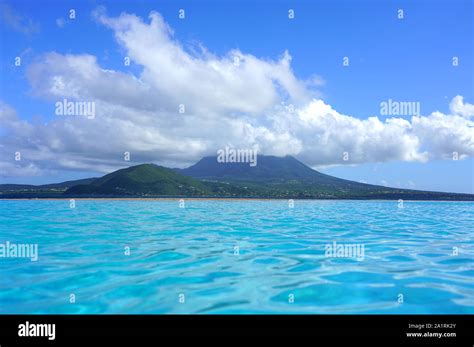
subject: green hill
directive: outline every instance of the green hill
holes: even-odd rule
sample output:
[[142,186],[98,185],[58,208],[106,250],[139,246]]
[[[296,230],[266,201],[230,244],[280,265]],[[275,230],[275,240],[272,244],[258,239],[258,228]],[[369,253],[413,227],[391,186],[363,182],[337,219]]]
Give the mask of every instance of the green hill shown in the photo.
[[6,198],[91,197],[156,197],[160,196],[260,198],[305,199],[373,199],[436,200],[459,200],[474,201],[474,195],[401,189],[360,183],[327,175],[314,170],[292,157],[258,156],[257,165],[252,167],[247,163],[219,163],[216,157],[206,157],[187,169],[171,169],[151,164],[144,164],[118,170],[99,178],[94,178],[40,186],[20,185],[0,185],[0,197]]
[[148,196],[147,195],[192,196],[207,195],[211,193],[209,189],[198,180],[188,177],[179,174],[170,169],[152,164],[142,164],[113,172],[95,180],[91,183],[86,185],[77,185],[72,187],[66,191],[67,195],[130,195]]

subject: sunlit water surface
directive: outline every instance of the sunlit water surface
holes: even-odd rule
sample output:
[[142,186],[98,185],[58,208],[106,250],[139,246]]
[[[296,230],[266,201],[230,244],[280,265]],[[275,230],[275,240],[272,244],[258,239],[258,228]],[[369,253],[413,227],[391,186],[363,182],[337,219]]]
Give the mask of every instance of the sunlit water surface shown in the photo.
[[[401,209],[396,201],[295,201],[295,208],[289,208],[287,201],[248,201],[187,200],[183,209],[176,200],[140,201],[95,200],[76,200],[76,208],[70,208],[68,200],[43,200],[15,201],[1,200],[0,205],[0,242],[39,244],[39,257],[36,262],[23,258],[0,258],[0,313],[315,313],[474,313],[474,204],[466,202],[405,202]],[[364,259],[326,257],[325,244],[341,244],[358,244],[364,246]],[[71,294],[75,294],[75,303],[70,302]]]

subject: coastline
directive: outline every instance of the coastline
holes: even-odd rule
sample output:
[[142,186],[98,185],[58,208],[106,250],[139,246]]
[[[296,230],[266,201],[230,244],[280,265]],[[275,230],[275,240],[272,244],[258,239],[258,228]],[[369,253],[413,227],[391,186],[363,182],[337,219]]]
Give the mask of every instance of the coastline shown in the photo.
[[[0,201],[5,201],[44,200],[48,201],[61,200],[71,200],[69,199],[88,201],[86,200],[99,201],[174,201],[183,199],[189,201],[189,200],[222,201],[286,201],[290,200],[299,201],[393,201],[397,203],[398,199],[371,199],[337,198],[329,199],[307,198],[252,198],[246,197],[244,198],[220,197],[152,197],[148,198],[140,197],[135,198],[131,197],[72,197],[54,198],[47,197],[43,198],[0,198]],[[438,199],[434,200],[426,199],[403,199],[404,202],[460,202],[473,203],[474,200],[447,200]]]

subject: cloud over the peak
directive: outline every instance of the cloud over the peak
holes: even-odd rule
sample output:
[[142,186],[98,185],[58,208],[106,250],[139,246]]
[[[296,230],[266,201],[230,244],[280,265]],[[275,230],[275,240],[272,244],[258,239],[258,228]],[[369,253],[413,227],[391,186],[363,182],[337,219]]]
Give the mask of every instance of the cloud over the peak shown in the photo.
[[[96,57],[88,54],[75,55],[52,52],[44,54],[28,67],[27,75],[33,94],[52,103],[64,100],[94,102],[96,113],[94,120],[79,116],[57,116],[46,124],[34,125],[22,120],[9,105],[0,105],[1,139],[0,154],[9,159],[15,151],[21,151],[25,164],[41,168],[63,168],[107,171],[130,163],[123,162],[123,152],[131,152],[132,163],[150,161],[179,166],[189,164],[228,145],[247,148],[256,146],[262,154],[295,155],[311,166],[392,161],[427,161],[434,158],[450,158],[455,151],[461,158],[474,155],[474,105],[465,102],[460,95],[451,101],[449,114],[435,112],[426,116],[418,115],[408,119],[395,117],[384,120],[374,117],[359,118],[339,113],[321,99],[316,89],[324,83],[321,77],[297,78],[291,67],[291,55],[285,51],[274,60],[263,59],[235,49],[220,57],[207,51],[191,52],[175,39],[172,30],[158,13],[151,12],[148,20],[126,13],[111,18],[101,9],[92,15],[97,22],[111,29],[116,40],[132,63],[140,67],[138,76],[125,66],[120,72],[100,66]],[[343,161],[344,152],[348,152],[349,160]],[[11,171],[13,166],[1,165]]]
[[297,79],[290,68],[291,56],[285,51],[277,61],[262,60],[252,55],[233,50],[223,57],[218,57],[201,47],[202,51],[192,54],[185,50],[181,44],[173,38],[173,32],[158,12],[150,12],[148,24],[135,15],[123,14],[115,18],[110,18],[101,11],[94,13],[97,21],[113,30],[117,41],[124,49],[133,62],[142,66],[143,70],[140,79],[159,93],[160,97],[175,105],[189,103],[194,110],[204,112],[209,109],[224,112],[241,112],[256,113],[261,112],[279,101],[282,93],[288,95],[290,99],[296,102],[309,101],[311,94],[304,82]]

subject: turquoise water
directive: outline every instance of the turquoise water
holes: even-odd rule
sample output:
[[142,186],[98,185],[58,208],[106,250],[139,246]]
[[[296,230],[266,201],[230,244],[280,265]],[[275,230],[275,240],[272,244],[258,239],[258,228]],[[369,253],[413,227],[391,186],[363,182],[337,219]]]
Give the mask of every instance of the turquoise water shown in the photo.
[[[68,200],[46,200],[13,201],[1,200],[0,205],[0,243],[37,244],[39,252],[37,262],[26,258],[0,258],[0,313],[330,313],[474,313],[474,204],[465,202],[405,202],[401,209],[395,201],[296,201],[294,208],[288,208],[288,201],[240,201],[186,200],[185,208],[180,208],[177,200],[146,201],[76,200],[76,208],[70,208]],[[327,256],[325,246],[335,243],[342,245],[354,244],[365,246],[363,259]],[[75,303],[70,303],[71,294],[75,294]]]

